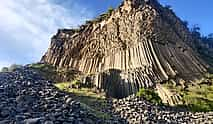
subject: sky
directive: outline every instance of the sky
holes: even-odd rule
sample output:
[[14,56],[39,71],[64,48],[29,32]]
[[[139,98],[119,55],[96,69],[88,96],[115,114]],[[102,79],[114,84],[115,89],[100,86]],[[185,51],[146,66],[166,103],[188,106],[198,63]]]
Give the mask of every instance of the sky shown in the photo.
[[[47,51],[50,41],[51,36],[55,34],[58,29],[67,28],[73,28],[77,27],[83,23],[87,20],[94,18],[100,14],[104,12],[111,6],[115,8],[120,4],[122,0],[0,0],[0,55],[0,68],[14,64],[26,64],[36,62],[38,62],[43,54]],[[160,3],[164,5],[171,5],[175,13],[183,20],[187,20],[191,26],[197,23],[201,28],[201,33],[205,35],[213,32],[213,0],[159,0]]]

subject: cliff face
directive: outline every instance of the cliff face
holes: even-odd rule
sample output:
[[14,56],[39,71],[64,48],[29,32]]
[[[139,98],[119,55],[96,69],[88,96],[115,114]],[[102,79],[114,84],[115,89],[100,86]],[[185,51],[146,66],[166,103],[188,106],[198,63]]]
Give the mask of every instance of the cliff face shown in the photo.
[[60,68],[71,68],[79,71],[86,75],[90,75],[95,86],[106,91],[108,95],[115,97],[123,97],[136,92],[142,87],[153,87],[157,83],[166,81],[172,78],[178,83],[179,79],[188,80],[194,80],[201,77],[204,72],[206,72],[206,65],[187,44],[191,42],[192,39],[188,30],[180,19],[170,10],[161,6],[156,0],[125,0],[118,8],[111,13],[109,17],[103,18],[98,21],[91,21],[86,24],[81,26],[79,30],[67,29],[59,30],[57,34],[52,37],[50,46],[46,54],[42,57],[42,61],[53,65]]

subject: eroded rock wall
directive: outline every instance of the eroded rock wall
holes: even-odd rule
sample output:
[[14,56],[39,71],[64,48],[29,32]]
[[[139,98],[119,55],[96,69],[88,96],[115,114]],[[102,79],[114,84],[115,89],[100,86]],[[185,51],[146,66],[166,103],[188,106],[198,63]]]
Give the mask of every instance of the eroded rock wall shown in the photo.
[[103,89],[111,96],[116,97],[122,97],[127,96],[138,91],[139,88],[144,87],[152,87],[158,82],[164,82],[171,78],[181,78],[185,80],[193,80],[201,77],[206,70],[205,68],[205,64],[187,44],[190,40],[189,32],[180,19],[175,16],[171,11],[162,7],[156,0],[125,0],[118,8],[111,13],[111,16],[98,22],[90,22],[82,26],[78,29],[67,29],[59,30],[57,34],[52,39],[51,44],[46,54],[43,56],[42,61],[53,65],[60,68],[72,68],[82,72],[84,75],[93,75],[94,83],[98,88]]

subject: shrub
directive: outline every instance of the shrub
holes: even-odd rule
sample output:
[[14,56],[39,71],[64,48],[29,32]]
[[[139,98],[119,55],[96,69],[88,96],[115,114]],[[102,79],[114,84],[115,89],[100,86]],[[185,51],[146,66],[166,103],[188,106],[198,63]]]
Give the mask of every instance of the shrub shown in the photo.
[[110,14],[111,16],[111,14],[114,10],[114,8],[110,7],[109,6],[107,14]]
[[80,88],[81,86],[81,82],[79,80],[75,79],[76,80],[73,80],[71,84],[72,84],[72,87],[76,88]]
[[152,89],[147,89],[141,88],[137,94],[137,96],[139,96],[145,98],[146,100],[156,104],[162,105],[162,101],[160,97],[159,97],[157,93],[154,93],[156,92]]
[[109,18],[114,10],[112,7],[109,7],[107,12],[102,14],[92,21],[95,22],[99,22],[105,19]]

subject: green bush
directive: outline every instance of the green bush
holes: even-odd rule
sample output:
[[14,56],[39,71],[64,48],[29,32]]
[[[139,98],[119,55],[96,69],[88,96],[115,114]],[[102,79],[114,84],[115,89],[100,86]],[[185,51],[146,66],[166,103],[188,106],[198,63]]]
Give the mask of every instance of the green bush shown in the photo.
[[31,64],[27,66],[33,69],[38,69],[43,71],[54,70],[56,69],[51,65],[38,63],[33,63],[35,64]]
[[72,83],[72,87],[76,88],[80,88],[81,86],[81,82],[80,81],[76,79],[77,80],[73,80]]
[[156,104],[162,105],[162,101],[160,97],[159,97],[157,93],[154,93],[156,92],[152,89],[148,89],[142,88],[138,91],[137,96],[139,96],[145,98],[146,100]]
[[198,112],[203,111],[201,112],[212,111],[213,109],[213,94],[212,96],[213,91],[213,87],[212,85],[210,86],[206,84],[201,84],[203,85],[196,86],[192,86],[187,89],[188,91],[184,93],[183,94],[183,99],[185,103],[186,106],[187,104],[187,108],[190,108],[188,109],[194,112]]
[[114,8],[110,7],[109,6],[107,14],[111,15],[114,10]]
[[92,21],[95,22],[99,22],[105,19],[109,18],[114,10],[112,7],[109,7],[107,12],[102,14]]
[[183,97],[184,97],[184,101],[186,102],[186,109],[187,107],[190,111],[195,112],[205,112],[212,111],[213,109],[213,101],[210,100],[206,98],[198,98],[200,97],[185,94]]
[[203,112],[212,111],[213,109],[213,86],[211,83],[205,82],[207,78],[210,81],[212,81],[213,75],[211,74],[206,74],[205,77],[206,78],[203,83],[202,81],[200,84],[194,85],[188,85],[184,88],[178,85],[176,86],[172,85],[170,82],[163,84],[163,86],[172,91],[176,92],[182,96],[183,105],[177,105],[177,107],[183,108],[183,107],[190,111],[195,112]]

